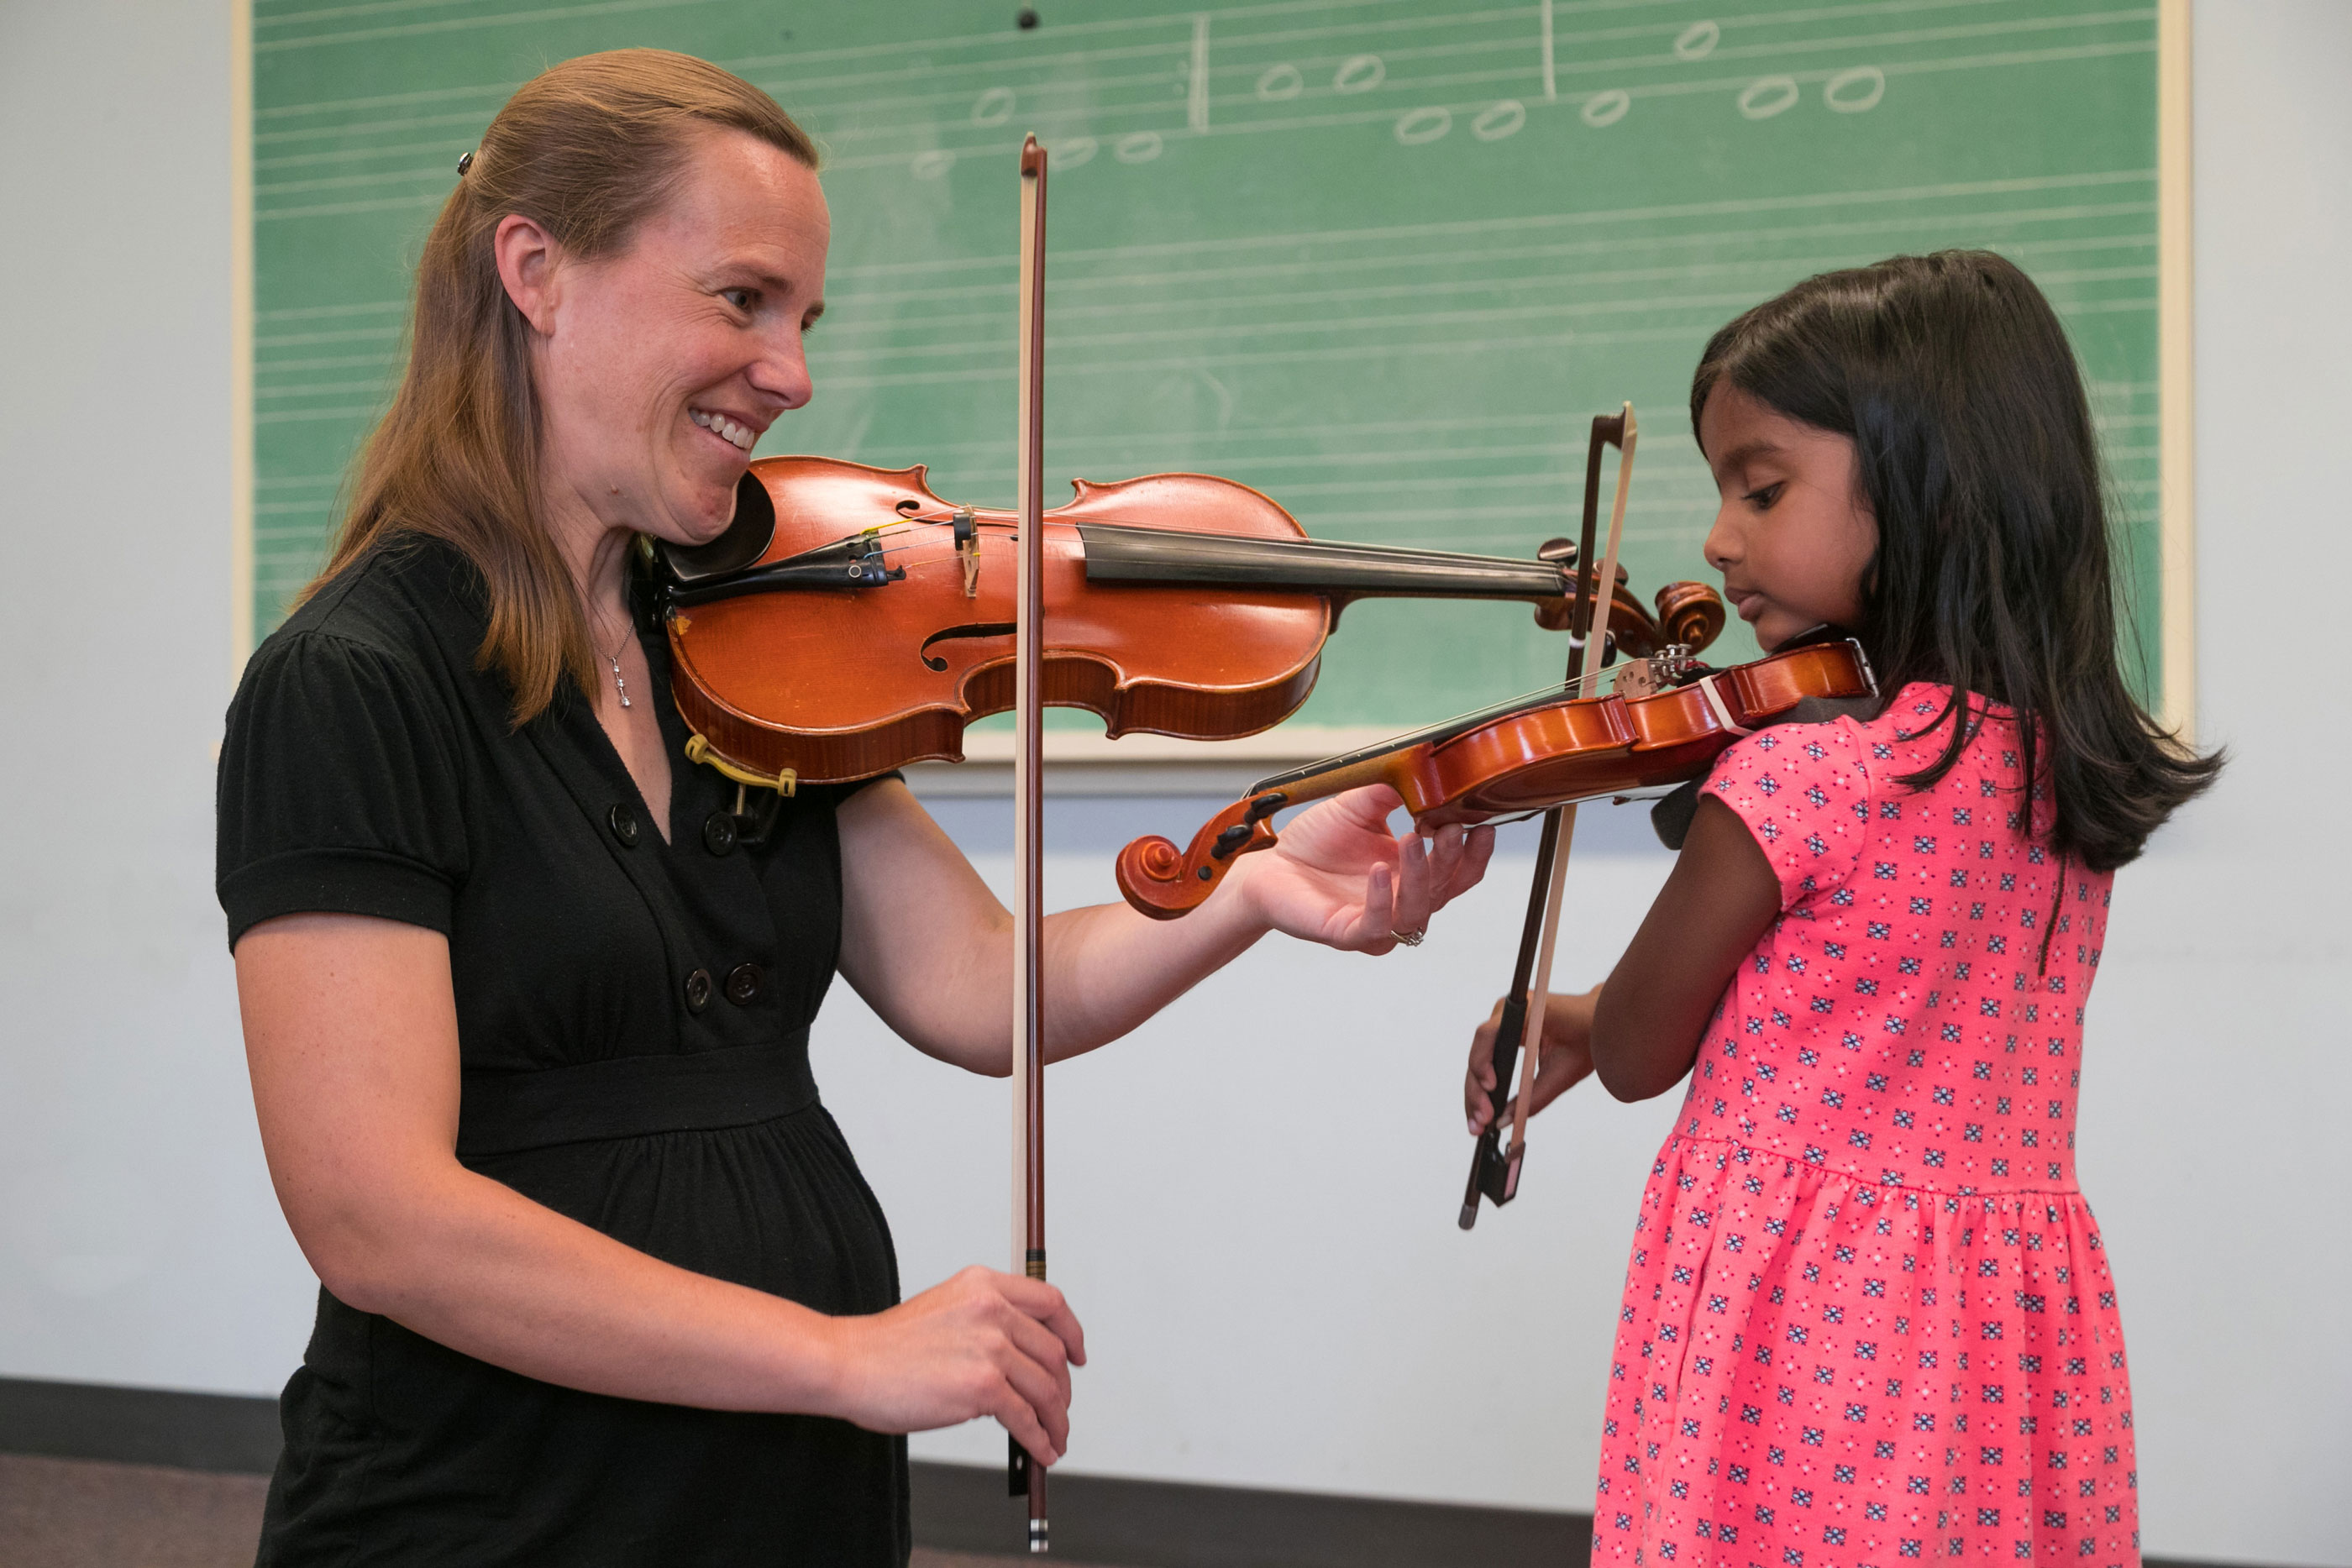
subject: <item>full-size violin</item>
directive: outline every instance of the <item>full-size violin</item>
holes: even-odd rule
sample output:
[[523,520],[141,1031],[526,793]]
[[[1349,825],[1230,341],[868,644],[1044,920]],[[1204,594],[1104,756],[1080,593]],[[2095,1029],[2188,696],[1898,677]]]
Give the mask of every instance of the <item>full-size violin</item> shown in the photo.
[[[950,503],[928,488],[924,466],[892,471],[819,456],[759,459],[739,486],[736,520],[709,545],[656,549],[656,600],[669,635],[675,698],[694,736],[688,753],[753,786],[855,779],[923,759],[960,760],[965,725],[1013,706],[1016,513]],[[1248,486],[1206,475],[1171,472],[1103,485],[1076,479],[1071,502],[1043,513],[1044,703],[1095,711],[1114,737],[1137,731],[1213,741],[1259,732],[1294,713],[1315,685],[1324,643],[1349,602],[1373,596],[1527,601],[1545,625],[1565,630],[1579,574],[1576,545],[1558,540],[1531,560],[1310,539],[1281,506]],[[1719,595],[1698,582],[1669,583],[1646,608],[1620,577],[1614,585],[1610,636],[1629,655],[1709,641],[1725,621]]]

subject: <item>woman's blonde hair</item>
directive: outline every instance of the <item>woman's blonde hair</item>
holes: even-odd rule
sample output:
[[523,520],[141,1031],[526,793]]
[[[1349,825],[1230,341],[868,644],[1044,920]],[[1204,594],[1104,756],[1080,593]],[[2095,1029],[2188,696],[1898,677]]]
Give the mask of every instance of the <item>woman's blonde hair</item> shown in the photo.
[[698,133],[711,126],[744,131],[814,170],[819,160],[814,142],[763,91],[711,64],[667,50],[625,49],[581,57],[553,67],[520,89],[493,120],[431,229],[417,267],[407,362],[395,398],[358,456],[346,512],[331,559],[304,598],[389,536],[406,533],[441,538],[466,554],[488,584],[489,622],[475,663],[508,679],[518,727],[545,710],[567,672],[584,687],[593,685],[593,656],[579,595],[543,522],[538,477],[542,416],[530,366],[530,326],[503,288],[492,246],[499,225],[510,214],[530,218],[575,258],[594,258],[625,251],[643,222],[660,209],[682,176]]

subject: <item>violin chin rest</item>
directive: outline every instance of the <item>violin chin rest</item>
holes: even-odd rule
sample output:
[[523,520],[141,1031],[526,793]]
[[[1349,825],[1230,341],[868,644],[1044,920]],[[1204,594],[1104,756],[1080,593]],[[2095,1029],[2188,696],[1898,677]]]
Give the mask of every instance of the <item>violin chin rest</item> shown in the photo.
[[756,472],[747,470],[738,483],[735,513],[727,529],[701,546],[688,547],[662,542],[654,547],[677,581],[690,584],[751,567],[764,554],[773,538],[777,518],[772,498]]

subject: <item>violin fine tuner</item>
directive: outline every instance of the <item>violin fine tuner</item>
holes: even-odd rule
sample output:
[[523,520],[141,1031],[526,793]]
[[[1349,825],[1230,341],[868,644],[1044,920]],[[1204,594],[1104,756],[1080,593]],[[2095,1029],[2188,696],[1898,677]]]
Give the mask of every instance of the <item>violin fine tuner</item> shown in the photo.
[[1696,678],[1706,668],[1697,662],[1695,649],[1686,643],[1670,643],[1655,653],[1633,661],[1617,669],[1611,693],[1628,701],[1644,697],[1685,685]]

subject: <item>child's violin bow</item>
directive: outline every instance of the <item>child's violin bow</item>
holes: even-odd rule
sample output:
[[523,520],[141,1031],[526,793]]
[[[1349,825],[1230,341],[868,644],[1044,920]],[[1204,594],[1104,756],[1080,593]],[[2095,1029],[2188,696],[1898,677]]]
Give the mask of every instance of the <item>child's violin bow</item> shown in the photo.
[[[1539,1064],[1541,1037],[1577,808],[1572,802],[1545,811],[1517,960],[1495,1039],[1489,1123],[1477,1142],[1458,1221],[1465,1231],[1475,1226],[1482,1195],[1499,1207],[1517,1196],[1526,1147],[1525,1132]],[[1636,438],[1636,420],[1629,402],[1617,416],[1596,416],[1591,423],[1571,625],[1583,624],[1584,637],[1572,639],[1565,672],[1568,690],[1577,691],[1589,657],[1597,673],[1610,664],[1608,629]],[[1604,557],[1593,570],[1601,465],[1604,449],[1613,444],[1621,454]],[[1505,1112],[1510,1112],[1510,1140],[1507,1148],[1500,1142]],[[1518,1092],[1510,1092],[1514,1066],[1518,1068]]]

